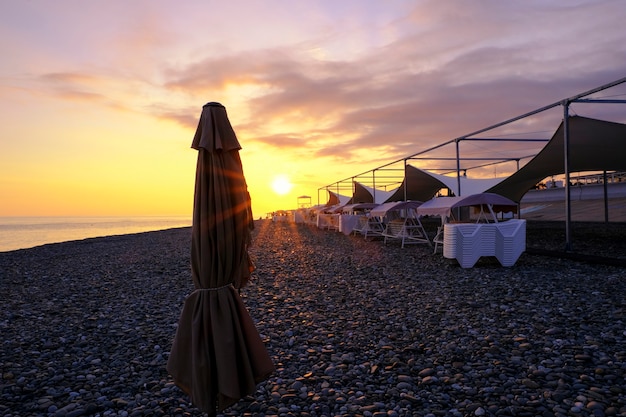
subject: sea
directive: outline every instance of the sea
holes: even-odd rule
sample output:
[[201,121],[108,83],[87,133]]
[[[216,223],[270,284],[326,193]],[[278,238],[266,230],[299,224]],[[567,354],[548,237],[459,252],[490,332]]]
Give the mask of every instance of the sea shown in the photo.
[[0,217],[0,252],[4,252],[35,247],[40,245],[98,237],[128,234],[191,226],[191,216],[143,216],[125,217],[120,216],[116,217]]

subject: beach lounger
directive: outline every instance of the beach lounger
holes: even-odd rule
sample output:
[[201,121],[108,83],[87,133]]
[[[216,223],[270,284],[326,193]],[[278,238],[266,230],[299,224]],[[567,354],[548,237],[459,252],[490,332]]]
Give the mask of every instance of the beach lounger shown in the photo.
[[367,215],[360,215],[357,220],[357,224],[353,227],[352,234],[356,235],[359,234],[363,234],[365,228],[367,224],[368,218],[367,220]]
[[501,264],[506,267],[514,265],[526,248],[526,219],[515,219],[504,222],[498,224],[495,235],[495,255]]
[[436,234],[433,239],[434,249],[433,254],[436,254],[439,246],[443,248],[444,242],[444,224],[443,224],[437,228],[437,230]]
[[383,221],[380,217],[376,216],[368,217],[364,227],[361,233],[363,234],[365,239],[369,237],[376,237],[383,236],[385,229],[385,225]]
[[417,218],[410,218],[397,218],[388,222],[383,233],[384,240],[385,245],[389,239],[401,240],[401,247],[404,248],[405,244],[415,244],[424,243],[430,245],[431,243],[419,219]]
[[456,259],[463,268],[472,268],[481,256],[495,256],[503,267],[513,266],[521,254],[525,251],[526,243],[526,221],[522,219],[513,219],[505,222],[482,224],[460,223],[445,225],[444,234],[443,257],[451,259]]
[[384,225],[378,217],[371,218],[367,215],[360,216],[356,225],[352,231],[354,235],[359,234],[363,235],[365,238],[375,236],[381,236],[384,231]]
[[339,214],[335,214],[319,213],[317,219],[317,226],[321,229],[332,230],[339,231]]

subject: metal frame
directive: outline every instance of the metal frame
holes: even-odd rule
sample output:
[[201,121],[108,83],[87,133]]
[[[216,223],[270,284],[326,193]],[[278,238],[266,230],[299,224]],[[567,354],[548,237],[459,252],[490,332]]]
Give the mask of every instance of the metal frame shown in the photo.
[[[563,106],[564,140],[564,164],[565,188],[566,234],[565,250],[569,252],[572,248],[571,239],[571,206],[569,154],[570,150],[569,141],[569,108],[572,103],[595,103],[626,104],[626,100],[614,99],[603,99],[583,98],[592,94],[626,83],[626,77],[617,80],[568,98],[563,99],[534,110],[462,136],[455,138],[400,159],[388,163],[375,168],[322,187],[318,188],[318,205],[320,200],[320,191],[330,189],[335,186],[338,191],[341,184],[349,180],[352,190],[354,191],[353,183],[356,179],[372,173],[372,188],[376,188],[376,172],[385,169],[395,164],[403,163],[404,168],[401,178],[394,177],[392,182],[387,183],[383,186],[401,183],[404,178],[407,161],[411,160],[454,143],[456,152],[456,157],[449,160],[456,160],[456,168],[447,173],[456,171],[458,188],[461,196],[461,172],[486,166],[482,165],[461,168],[461,161],[470,160],[494,160],[489,165],[497,164],[513,160],[517,160],[519,170],[519,160],[530,157],[528,156],[517,158],[503,158],[499,161],[495,158],[461,158],[459,144],[463,141],[504,141],[547,142],[547,139],[528,138],[524,139],[502,138],[483,138],[474,136],[512,123],[560,106]],[[605,192],[605,208],[607,204],[607,197]],[[435,158],[421,158],[426,159],[435,160]],[[406,199],[406,187],[405,185],[405,201]]]

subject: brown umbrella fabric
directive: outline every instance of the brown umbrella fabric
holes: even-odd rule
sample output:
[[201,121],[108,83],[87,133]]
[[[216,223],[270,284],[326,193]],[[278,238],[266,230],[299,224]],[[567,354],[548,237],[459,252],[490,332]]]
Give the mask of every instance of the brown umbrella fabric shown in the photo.
[[195,289],[185,301],[166,368],[178,386],[188,395],[195,406],[211,415],[223,410],[247,395],[254,393],[257,384],[274,372],[274,367],[255,326],[238,293],[248,281],[253,268],[248,256],[248,246],[250,242],[250,230],[253,226],[249,197],[239,154],[241,148],[227,116],[226,110],[220,103],[206,103],[191,147],[198,150],[193,216],[191,252],[191,269]]

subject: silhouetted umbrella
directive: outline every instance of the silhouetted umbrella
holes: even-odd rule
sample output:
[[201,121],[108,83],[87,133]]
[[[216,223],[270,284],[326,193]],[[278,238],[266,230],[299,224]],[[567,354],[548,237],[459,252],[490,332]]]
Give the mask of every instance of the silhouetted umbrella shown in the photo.
[[250,242],[250,230],[253,226],[250,200],[239,154],[241,148],[227,116],[225,107],[218,103],[206,103],[191,147],[199,151],[195,185],[191,250],[191,269],[195,290],[186,298],[166,368],[178,386],[189,395],[193,405],[212,416],[255,391],[257,384],[274,372],[274,367],[255,326],[237,291],[248,282],[253,268],[248,256],[248,246]]

